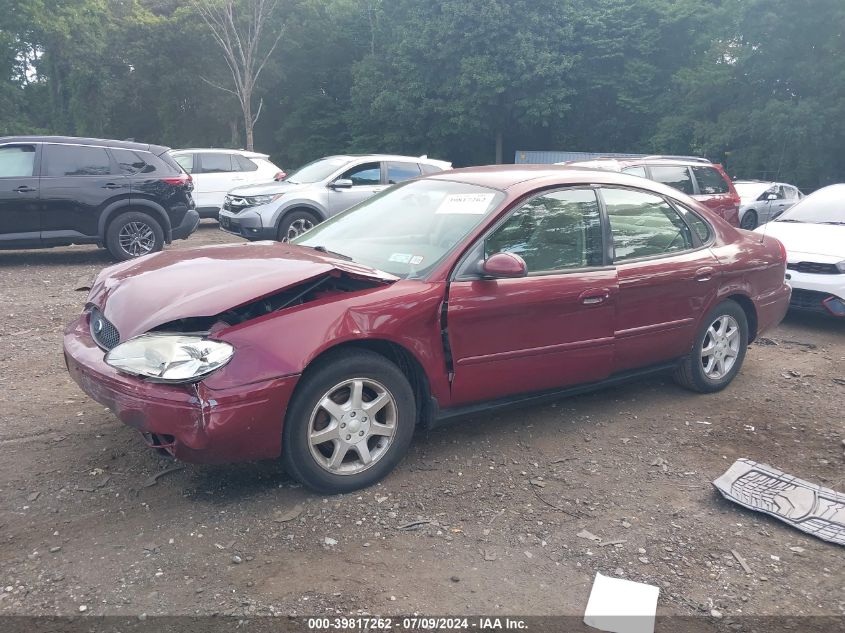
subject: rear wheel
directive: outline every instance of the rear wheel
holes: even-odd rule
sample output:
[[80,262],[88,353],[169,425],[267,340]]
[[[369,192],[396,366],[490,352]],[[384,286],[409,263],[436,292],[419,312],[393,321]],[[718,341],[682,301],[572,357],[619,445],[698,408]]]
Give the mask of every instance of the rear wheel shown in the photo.
[[756,212],[753,210],[747,210],[744,214],[740,223],[740,227],[747,230],[751,230],[755,229],[758,225],[758,218]]
[[691,390],[706,393],[718,391],[726,387],[734,378],[741,368],[748,344],[748,329],[747,318],[742,308],[735,301],[727,300],[715,307],[704,319],[695,340],[692,351],[675,372],[675,380],[681,385]]
[[303,377],[287,411],[283,432],[283,462],[289,473],[303,484],[317,491],[327,493],[342,493],[369,486],[383,478],[395,467],[409,447],[416,422],[416,409],[413,391],[405,375],[389,360],[372,352],[362,350],[351,352],[340,352],[326,357]]
[[279,226],[277,240],[283,242],[287,242],[297,237],[319,223],[320,221],[313,213],[303,210],[297,210],[289,213],[282,218]]
[[164,233],[160,224],[148,214],[136,211],[119,214],[108,226],[105,237],[105,245],[114,258],[121,260],[128,260],[162,250],[164,243]]

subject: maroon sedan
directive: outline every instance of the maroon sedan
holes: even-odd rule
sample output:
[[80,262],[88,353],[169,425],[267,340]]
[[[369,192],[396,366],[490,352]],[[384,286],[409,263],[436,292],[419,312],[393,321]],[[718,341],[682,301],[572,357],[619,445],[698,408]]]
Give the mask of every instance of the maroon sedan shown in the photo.
[[791,292],[784,282],[785,252],[778,240],[737,230],[680,191],[635,176],[570,168],[489,167],[453,171],[400,184],[312,229],[290,243],[237,244],[159,253],[105,269],[95,280],[83,314],[66,329],[64,344],[68,370],[84,391],[144,435],[148,444],[186,461],[221,462],[281,457],[290,474],[311,488],[328,492],[350,491],[377,482],[397,464],[409,446],[415,427],[487,408],[580,392],[648,372],[673,371],[677,382],[700,393],[723,389],[739,372],[749,341],[782,320]]

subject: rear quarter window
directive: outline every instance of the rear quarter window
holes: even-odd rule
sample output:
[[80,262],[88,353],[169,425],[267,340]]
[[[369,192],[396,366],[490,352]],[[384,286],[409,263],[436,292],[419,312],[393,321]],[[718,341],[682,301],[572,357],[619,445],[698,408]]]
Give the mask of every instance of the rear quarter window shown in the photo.
[[245,172],[256,171],[258,170],[258,165],[250,159],[241,155],[237,154],[233,154],[232,157],[235,169],[237,171]]
[[700,195],[707,195],[724,194],[729,192],[729,188],[728,184],[719,172],[714,167],[701,166],[697,166],[691,168],[695,176],[699,189]]
[[431,174],[438,173],[443,171],[440,167],[433,165],[424,163],[420,163],[419,166],[422,170],[422,174],[426,175]]

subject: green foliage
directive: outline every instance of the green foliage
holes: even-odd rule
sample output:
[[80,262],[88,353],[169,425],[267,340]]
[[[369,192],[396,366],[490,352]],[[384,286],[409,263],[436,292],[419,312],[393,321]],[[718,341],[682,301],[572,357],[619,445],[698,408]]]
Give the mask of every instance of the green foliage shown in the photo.
[[[845,11],[840,0],[425,0],[282,0],[271,31],[284,34],[260,79],[253,102],[264,101],[256,129],[256,147],[289,168],[325,154],[353,151],[387,151],[438,156],[462,165],[494,161],[497,138],[503,143],[505,161],[518,149],[555,149],[703,154],[725,163],[732,176],[787,179],[809,189],[845,178]],[[237,98],[209,84],[229,85],[229,73],[220,51],[190,0],[0,0],[0,134],[43,133],[129,137],[174,146],[242,146],[243,122]]]

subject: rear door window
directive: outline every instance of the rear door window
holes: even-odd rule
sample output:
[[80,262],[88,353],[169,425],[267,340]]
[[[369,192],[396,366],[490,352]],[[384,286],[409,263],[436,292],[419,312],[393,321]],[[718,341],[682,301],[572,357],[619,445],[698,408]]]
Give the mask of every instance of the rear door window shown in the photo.
[[232,158],[230,154],[224,153],[200,153],[199,155],[201,170],[202,173],[225,173],[233,171]]
[[652,179],[667,185],[690,195],[694,195],[694,188],[692,179],[689,170],[686,166],[651,166],[650,169]]
[[34,176],[36,149],[34,145],[12,145],[0,147],[0,178],[11,178],[30,177]]
[[417,163],[401,162],[387,162],[387,176],[389,184],[395,184],[417,177],[421,175],[420,168]]
[[729,192],[729,188],[727,183],[720,173],[714,167],[700,166],[695,166],[691,168],[698,184],[700,194],[705,195],[725,194]]
[[97,176],[110,175],[112,170],[110,157],[105,148],[77,145],[44,144],[44,149],[46,157],[46,165],[45,176],[50,177]]
[[623,189],[605,188],[601,190],[610,221],[616,262],[670,254],[693,248],[694,243],[691,231],[679,214],[663,198],[645,192]]

